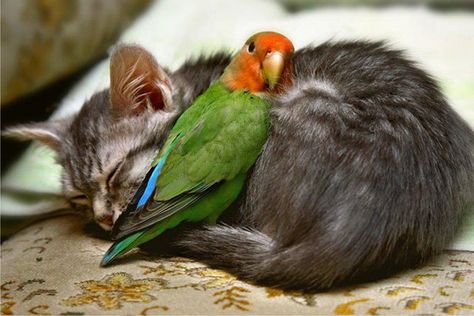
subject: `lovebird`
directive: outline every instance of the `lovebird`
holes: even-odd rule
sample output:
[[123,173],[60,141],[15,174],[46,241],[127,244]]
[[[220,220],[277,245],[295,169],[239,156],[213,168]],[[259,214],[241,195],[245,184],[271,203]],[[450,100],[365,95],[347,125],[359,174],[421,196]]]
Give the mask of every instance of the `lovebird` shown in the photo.
[[294,50],[292,42],[284,36],[275,32],[261,32],[251,36],[233,58],[219,79],[197,98],[189,108],[179,117],[158,154],[145,178],[126,209],[120,216],[112,229],[112,238],[117,240],[104,255],[101,264],[103,266],[137,246],[153,239],[166,230],[174,227],[184,221],[215,223],[224,210],[237,198],[244,185],[247,173],[258,157],[266,140],[269,126],[269,112],[270,103],[267,99],[268,95],[277,94],[292,82],[292,65],[291,61]]

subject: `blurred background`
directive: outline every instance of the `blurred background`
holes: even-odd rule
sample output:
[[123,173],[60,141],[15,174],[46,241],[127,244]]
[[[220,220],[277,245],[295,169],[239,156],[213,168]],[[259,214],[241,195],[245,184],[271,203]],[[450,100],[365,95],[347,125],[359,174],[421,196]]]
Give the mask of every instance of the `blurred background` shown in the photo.
[[[115,1],[99,0],[1,0],[1,95],[2,127],[19,122],[45,120],[51,114],[61,97],[86,69],[102,58],[106,58],[106,51],[117,39],[123,30],[150,4],[151,0],[119,0]],[[2,174],[25,145],[3,139]]]
[[[473,127],[474,124],[474,0],[468,0],[335,0],[156,0],[1,0],[1,117],[2,129],[16,123],[46,120],[51,115],[58,117],[73,113],[94,93],[108,86],[108,52],[116,42],[132,42],[141,44],[155,55],[160,64],[175,70],[186,58],[223,50],[236,50],[251,33],[269,29],[281,32],[292,39],[297,49],[329,40],[356,39],[386,40],[392,47],[405,50],[407,55],[436,78],[453,106]],[[60,199],[60,168],[54,164],[54,154],[42,147],[2,140],[2,214],[41,212],[55,207]]]

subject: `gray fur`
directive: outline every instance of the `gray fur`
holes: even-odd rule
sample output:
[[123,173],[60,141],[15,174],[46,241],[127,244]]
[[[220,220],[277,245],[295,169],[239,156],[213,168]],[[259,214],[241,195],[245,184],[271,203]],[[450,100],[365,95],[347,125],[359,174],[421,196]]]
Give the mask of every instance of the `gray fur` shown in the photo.
[[[214,267],[226,269],[243,279],[261,284],[291,289],[322,290],[342,283],[371,279],[422,263],[445,247],[451,241],[460,222],[466,205],[473,200],[474,156],[474,133],[450,107],[431,78],[396,51],[390,50],[380,43],[342,42],[309,47],[296,52],[294,60],[294,87],[272,100],[272,125],[268,141],[249,179],[247,188],[237,206],[238,218],[230,225],[214,225],[170,232],[175,251],[201,260]],[[63,140],[58,149],[58,160],[65,168],[63,183],[67,197],[72,189],[81,192],[91,202],[97,217],[101,209],[113,209],[119,214],[131,198],[176,116],[219,75],[230,59],[226,54],[187,63],[170,76],[174,90],[174,110],[151,112],[137,116],[111,117],[108,91],[95,95],[63,131],[55,133]],[[120,160],[124,162],[117,172],[115,193],[104,184],[108,174]]]
[[298,51],[294,57],[295,87],[273,100],[271,133],[264,150],[254,168],[240,208],[242,219],[239,225],[249,227],[256,231],[214,226],[208,227],[201,231],[190,231],[178,243],[187,255],[197,257],[213,266],[226,268],[240,277],[261,284],[285,288],[320,290],[350,281],[371,279],[422,263],[445,247],[452,239],[458,227],[467,203],[473,199],[474,163],[473,159],[474,135],[471,129],[449,106],[432,79],[403,57],[400,52],[387,49],[380,43],[350,42],[346,43],[329,43]]

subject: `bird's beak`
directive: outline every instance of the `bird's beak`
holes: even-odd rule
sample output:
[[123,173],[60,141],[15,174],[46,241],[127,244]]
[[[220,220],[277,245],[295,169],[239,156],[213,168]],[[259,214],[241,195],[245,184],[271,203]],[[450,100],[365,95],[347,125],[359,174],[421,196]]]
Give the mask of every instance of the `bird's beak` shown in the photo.
[[263,68],[263,73],[265,81],[271,90],[275,87],[281,76],[284,66],[285,62],[285,58],[283,54],[279,52],[275,51],[267,55],[264,60],[262,64]]

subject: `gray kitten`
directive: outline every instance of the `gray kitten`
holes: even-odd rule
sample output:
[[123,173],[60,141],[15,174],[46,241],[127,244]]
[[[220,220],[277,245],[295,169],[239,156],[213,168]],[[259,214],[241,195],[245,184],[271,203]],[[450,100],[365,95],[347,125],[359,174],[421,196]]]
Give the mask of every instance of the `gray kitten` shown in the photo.
[[[249,179],[247,188],[235,208],[238,216],[231,224],[178,229],[168,234],[175,251],[201,260],[214,267],[226,269],[245,280],[286,289],[322,290],[342,283],[371,279],[422,263],[441,250],[453,237],[468,203],[474,200],[474,133],[450,107],[431,78],[396,51],[388,49],[381,43],[343,42],[325,44],[296,51],[294,58],[294,86],[272,101],[272,125],[268,141]],[[94,209],[95,217],[107,230],[128,202],[145,174],[168,130],[180,112],[221,73],[230,58],[224,54],[187,63],[168,77],[144,49],[122,47],[115,52],[111,62],[111,88],[92,97],[75,118],[18,128],[9,133],[41,140],[57,150],[59,163],[65,167],[63,182],[66,195],[75,206],[80,202]]]
[[[192,64],[188,64],[169,76],[156,62],[149,52],[138,46],[123,45],[116,48],[111,58],[110,71],[111,88],[97,93],[87,101],[76,115],[61,120],[22,125],[11,128],[2,134],[22,139],[35,139],[47,145],[57,152],[57,161],[64,169],[62,176],[62,186],[64,195],[74,209],[94,219],[104,230],[111,230],[113,224],[126,207],[142,180],[176,118],[209,84],[220,76],[221,71],[228,61],[227,56],[218,55],[208,60],[198,60]],[[191,85],[192,73],[202,73],[201,80]],[[212,69],[208,61],[216,59],[216,70]],[[204,64],[207,68],[204,74],[201,68]]]

